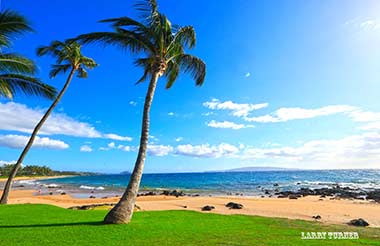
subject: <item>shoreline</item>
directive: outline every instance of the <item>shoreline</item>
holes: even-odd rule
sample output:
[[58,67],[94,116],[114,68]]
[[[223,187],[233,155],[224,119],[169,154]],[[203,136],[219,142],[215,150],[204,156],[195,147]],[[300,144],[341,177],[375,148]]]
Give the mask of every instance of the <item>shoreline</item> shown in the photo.
[[[175,196],[156,195],[154,196],[141,196],[137,198],[136,205],[143,211],[178,210],[189,210],[202,212],[201,207],[208,205],[216,207],[210,213],[215,213],[227,215],[237,214],[280,218],[297,219],[311,221],[316,221],[328,224],[347,224],[350,220],[355,219],[362,218],[369,222],[370,226],[380,228],[380,204],[374,202],[343,199],[336,200],[322,199],[318,196],[309,196],[300,198],[296,200],[285,198],[236,197],[236,196],[225,197],[221,196],[200,196],[196,197],[186,196],[175,197]],[[27,190],[14,189],[10,195],[9,204],[47,204],[65,208],[88,205],[101,204],[110,204],[117,203],[121,197],[97,197],[98,194],[89,192],[89,195],[94,195],[95,198],[75,198],[69,194],[38,195],[38,191],[33,189]],[[243,209],[230,209],[224,206],[229,202],[235,202],[243,205]],[[312,218],[312,217],[318,215],[322,217],[319,221]],[[101,209],[107,209],[111,208],[109,205]]]
[[[339,197],[329,194],[323,196],[313,193],[303,197],[301,193],[283,192],[278,196],[249,196],[241,194],[230,195],[212,194],[186,194],[181,191],[172,191],[181,194],[165,193],[143,191],[138,195],[136,205],[143,211],[176,210],[189,210],[203,212],[201,208],[207,205],[213,206],[216,208],[210,212],[215,213],[229,215],[236,214],[306,220],[311,221],[316,221],[328,224],[347,224],[350,220],[361,218],[369,222],[370,226],[380,228],[380,203],[369,200],[355,199],[355,197]],[[63,175],[59,176],[17,177],[17,181],[11,192],[9,200],[9,204],[47,204],[65,208],[103,204],[113,204],[118,202],[124,189],[117,190],[102,190],[73,187],[65,185],[62,186],[54,184],[48,185],[43,185],[37,182],[32,182],[33,186],[27,183],[31,180],[35,181],[69,177],[74,175]],[[243,209],[230,209],[224,206],[230,202],[235,202],[244,205]],[[112,207],[108,205],[97,209],[109,209]],[[313,216],[321,215],[321,219],[315,220]],[[302,189],[303,193],[310,193],[309,189]],[[0,188],[5,180],[0,178]],[[26,181],[26,183],[17,183],[21,181]],[[322,194],[327,191],[322,189]],[[0,196],[3,193],[0,189]]]
[[[56,176],[19,176],[14,178],[14,181],[19,181],[36,180],[41,180],[56,179],[69,177],[73,177],[77,175],[58,175]],[[0,183],[5,182],[7,181],[8,177],[1,177],[0,179]]]

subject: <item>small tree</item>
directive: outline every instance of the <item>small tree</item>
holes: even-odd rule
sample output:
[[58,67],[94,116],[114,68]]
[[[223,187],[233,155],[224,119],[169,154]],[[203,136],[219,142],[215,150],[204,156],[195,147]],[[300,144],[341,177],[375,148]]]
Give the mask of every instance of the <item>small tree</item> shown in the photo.
[[94,60],[85,56],[81,52],[81,46],[75,42],[65,42],[55,41],[50,44],[52,45],[38,48],[37,55],[41,56],[46,55],[51,55],[56,59],[57,63],[52,66],[52,70],[50,72],[50,77],[53,78],[59,74],[69,72],[67,80],[62,89],[52,104],[36,126],[27,144],[21,154],[16,164],[12,170],[6,183],[4,189],[0,204],[6,204],[8,200],[8,196],[10,191],[13,180],[25,157],[32,146],[35,139],[39,131],[62,98],[69,86],[75,73],[80,78],[87,78],[87,73],[86,68],[92,69],[97,66]]

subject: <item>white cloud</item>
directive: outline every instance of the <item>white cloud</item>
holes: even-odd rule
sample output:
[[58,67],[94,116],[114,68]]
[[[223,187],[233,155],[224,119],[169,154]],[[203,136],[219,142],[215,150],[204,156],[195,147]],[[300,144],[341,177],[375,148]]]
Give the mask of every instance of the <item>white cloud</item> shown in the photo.
[[380,29],[380,21],[379,19],[369,18],[355,18],[345,22],[345,25],[352,28],[364,31],[375,31]]
[[[0,135],[0,146],[11,148],[23,148],[26,146],[28,139],[29,141],[29,136],[17,135],[10,134],[8,135]],[[42,137],[42,138],[37,136],[34,142],[32,147],[37,148],[58,149],[60,150],[69,148],[69,145],[62,141],[58,140],[54,140],[46,137]]]
[[271,123],[280,122],[284,122],[292,120],[303,119],[308,119],[317,117],[324,116],[332,115],[340,113],[349,113],[357,110],[357,107],[346,105],[332,105],[314,109],[308,109],[296,107],[297,108],[281,108],[275,111],[274,113],[266,115],[255,117],[244,117],[245,120],[249,122]]
[[112,133],[110,134],[106,134],[102,135],[104,136],[104,138],[120,141],[132,141],[133,139],[132,137],[124,136],[120,136],[116,134],[112,134]]
[[202,113],[203,116],[208,116],[216,114],[213,112],[205,112],[207,113]]
[[380,122],[372,122],[370,123],[369,123],[360,127],[359,128],[359,129],[367,131],[376,131],[380,130]]
[[251,75],[250,71],[249,73],[248,71],[245,75],[246,78],[250,77]]
[[152,155],[153,156],[165,156],[173,152],[173,147],[168,145],[148,145],[148,151],[147,149],[148,154]]
[[129,104],[133,106],[137,106],[137,102],[135,101],[130,101]]
[[174,140],[177,142],[179,142],[183,140],[183,137],[178,137]]
[[80,152],[92,152],[93,150],[91,146],[87,145],[84,145],[80,147]]
[[174,116],[176,114],[173,112],[169,112],[168,115],[170,116]]
[[156,136],[152,135],[149,135],[149,144],[153,145],[157,143],[158,141],[159,143],[159,140]]
[[[53,113],[46,122],[39,132],[40,135],[65,135],[77,137],[96,138],[107,138],[117,140],[128,141],[133,140],[129,137],[122,137],[116,134],[111,133],[109,134],[103,134],[97,130],[93,126],[88,123],[78,121],[62,113]],[[0,130],[15,131],[26,133],[31,133],[37,123],[41,118],[45,112],[44,110],[28,108],[26,105],[12,102],[4,103],[0,103]]]
[[107,151],[112,149],[116,149],[121,150],[127,152],[131,151],[132,149],[132,147],[119,144],[120,145],[116,146],[115,142],[111,142],[107,144],[107,147],[100,147],[99,150],[103,151]]
[[362,22],[361,21],[360,26],[361,28],[367,30],[375,30],[380,28],[380,23],[376,20],[367,20]]
[[244,128],[250,128],[254,127],[253,125],[237,124],[233,122],[228,121],[218,122],[214,120],[211,121],[206,124],[210,127],[215,128],[219,128],[232,129],[236,130]]
[[249,113],[255,110],[261,109],[267,107],[269,103],[253,104],[243,104],[235,103],[231,101],[227,101],[221,102],[220,100],[216,99],[212,99],[211,101],[205,102],[204,101],[203,106],[213,110],[228,110],[232,111],[232,115],[239,117],[248,116]]
[[244,159],[262,159],[268,162],[275,163],[275,162],[283,164],[286,163],[296,168],[301,163],[303,168],[378,168],[377,164],[380,160],[380,133],[365,133],[365,134],[350,136],[336,140],[323,140],[309,141],[298,147],[257,148],[251,147],[246,148],[242,157]]
[[191,144],[181,145],[177,146],[174,153],[178,155],[190,156],[195,157],[212,158],[227,157],[231,157],[235,155],[239,152],[239,148],[233,145],[225,143],[222,143],[216,146],[212,146],[208,144],[198,145],[189,145]]
[[357,110],[352,112],[351,112],[349,116],[355,121],[358,122],[367,122],[380,121],[380,113],[378,112],[373,112],[367,111]]
[[127,152],[128,152],[132,151],[132,147],[129,146],[119,145],[117,148],[120,150]]

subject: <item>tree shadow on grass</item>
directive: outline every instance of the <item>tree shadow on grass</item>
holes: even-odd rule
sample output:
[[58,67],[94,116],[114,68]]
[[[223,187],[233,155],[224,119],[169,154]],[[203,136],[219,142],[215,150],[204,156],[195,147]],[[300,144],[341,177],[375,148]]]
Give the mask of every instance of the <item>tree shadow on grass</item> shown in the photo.
[[69,223],[43,224],[22,225],[2,225],[1,224],[0,229],[13,228],[29,228],[48,227],[54,227],[73,226],[98,226],[105,225],[102,221],[99,221],[95,222],[81,222]]

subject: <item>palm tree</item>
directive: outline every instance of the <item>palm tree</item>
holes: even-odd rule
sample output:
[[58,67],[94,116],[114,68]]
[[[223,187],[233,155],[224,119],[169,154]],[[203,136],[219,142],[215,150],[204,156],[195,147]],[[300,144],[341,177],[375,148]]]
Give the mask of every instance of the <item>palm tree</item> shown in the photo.
[[150,119],[149,115],[158,79],[163,76],[167,77],[166,88],[169,89],[173,85],[180,73],[181,69],[185,72],[189,72],[195,80],[197,86],[201,86],[204,81],[206,73],[206,67],[204,62],[200,59],[184,52],[186,48],[194,48],[196,41],[195,32],[193,26],[186,26],[182,27],[171,24],[167,17],[158,11],[156,0],[143,0],[136,3],[136,8],[142,16],[142,22],[126,17],[115,18],[101,21],[111,23],[114,30],[111,32],[98,32],[81,35],[76,39],[83,43],[101,43],[107,45],[114,45],[124,49],[128,49],[134,53],[138,53],[143,52],[145,56],[136,60],[135,64],[142,67],[144,71],[143,75],[137,83],[143,82],[148,79],[150,80],[145,100],[142,123],[140,142],[137,159],[126,190],[119,202],[107,215],[104,220],[105,223],[129,223],[131,219],[143,171],[146,156],[148,140]]
[[25,157],[32,145],[38,132],[54,109],[57,105],[68,88],[73,76],[77,73],[78,78],[87,78],[87,73],[86,68],[91,69],[97,66],[94,60],[85,56],[81,52],[81,46],[75,42],[66,42],[54,41],[48,46],[44,46],[37,49],[37,55],[41,56],[49,54],[56,58],[56,64],[52,65],[52,68],[50,72],[50,77],[53,78],[62,73],[70,71],[66,82],[56,98],[45,114],[41,119],[34,129],[32,134],[28,142],[11,172],[4,188],[3,194],[1,199],[0,204],[6,204],[13,180]]
[[12,44],[11,40],[27,32],[31,32],[32,30],[27,20],[22,16],[12,11],[6,10],[8,11],[0,12],[0,98],[3,97],[10,99],[12,99],[17,92],[21,92],[27,95],[33,95],[42,96],[53,100],[57,91],[52,87],[43,83],[38,79],[33,77],[37,71],[36,66],[33,61],[32,61],[27,58],[15,53],[4,53],[3,50],[11,48]]

